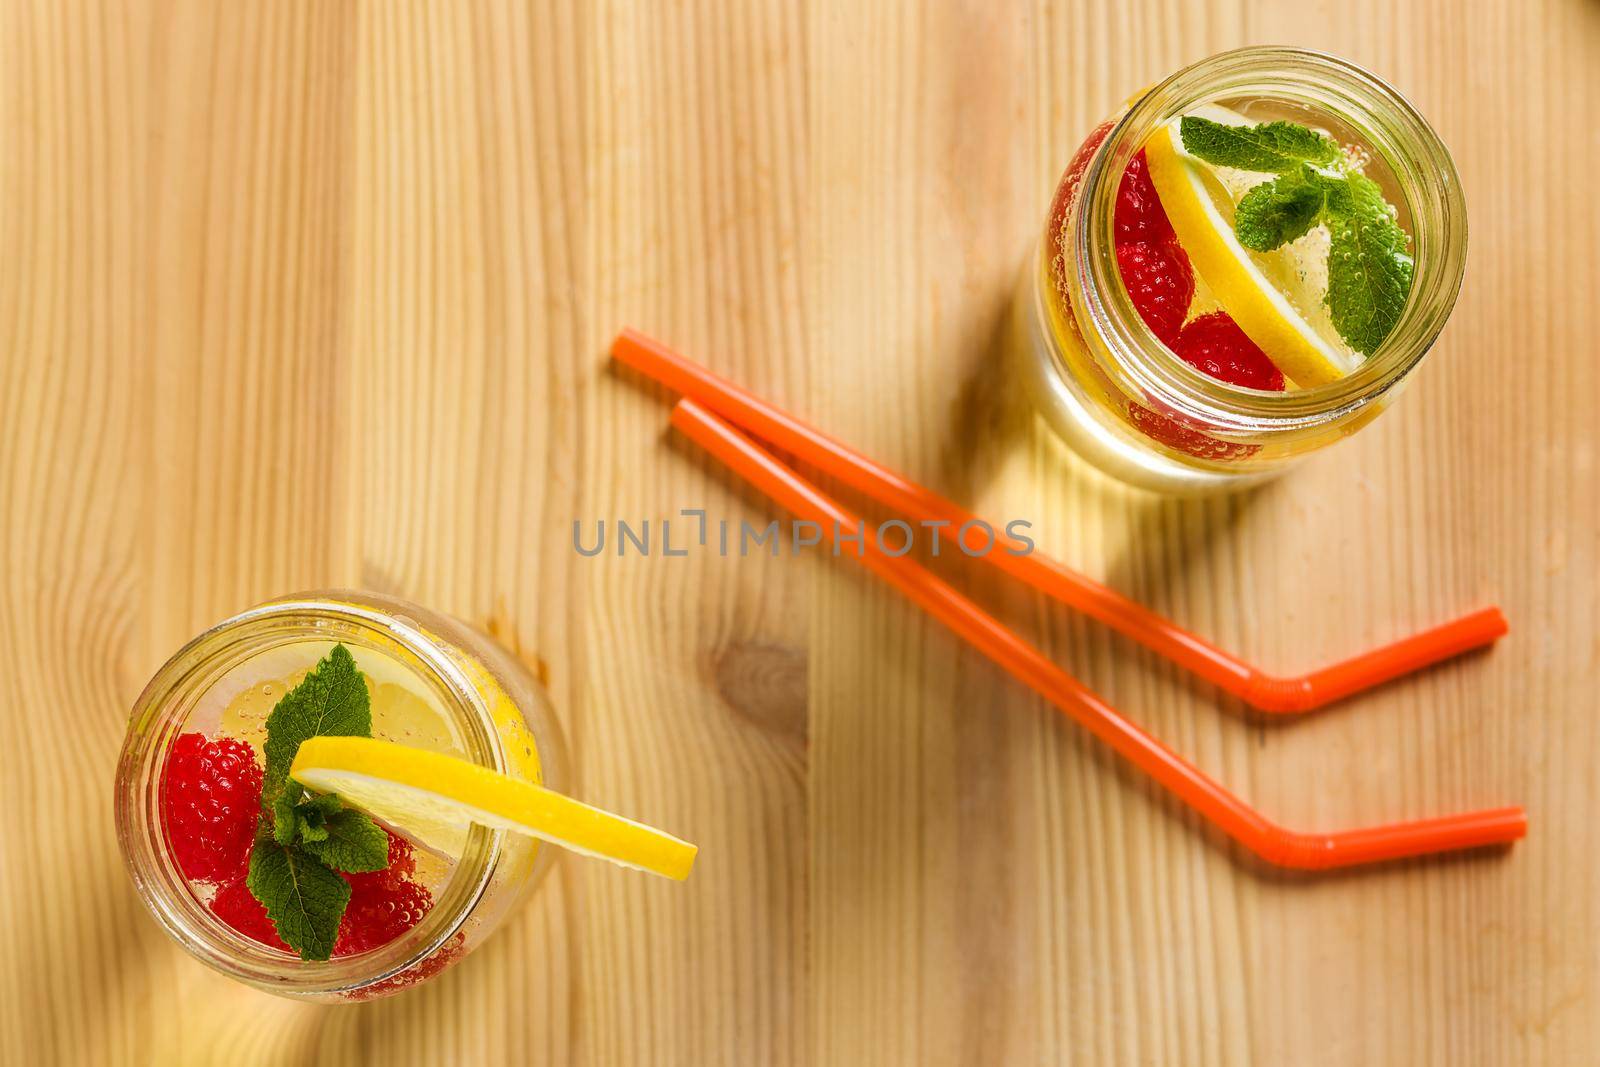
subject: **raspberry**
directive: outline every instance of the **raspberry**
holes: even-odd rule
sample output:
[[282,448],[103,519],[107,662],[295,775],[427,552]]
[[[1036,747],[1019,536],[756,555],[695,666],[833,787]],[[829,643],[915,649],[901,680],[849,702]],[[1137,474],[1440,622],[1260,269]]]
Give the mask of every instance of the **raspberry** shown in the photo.
[[[1236,385],[1269,391],[1283,391],[1285,384],[1282,373],[1261,350],[1225,312],[1218,311],[1202,316],[1185,326],[1171,345],[1174,352],[1187,363],[1214,379]],[[1137,405],[1130,405],[1129,419],[1141,433],[1178,451],[1200,458],[1221,461],[1247,458],[1260,450],[1258,445],[1226,441],[1210,435],[1201,427],[1179,417]]]
[[1068,210],[1076,196],[1077,189],[1090,162],[1112,127],[1112,123],[1106,122],[1095,128],[1080,146],[1063,174],[1052,202],[1050,217],[1053,235],[1058,239],[1065,223]]
[[1266,391],[1283,391],[1285,387],[1284,375],[1226,312],[1218,311],[1199,317],[1184,327],[1171,347],[1184,361],[1212,378],[1235,385]]
[[388,838],[388,865],[385,870],[392,876],[409,876],[415,873],[416,867],[415,851],[410,842],[385,828],[385,832]]
[[259,816],[263,774],[249,745],[230,737],[210,740],[197,732],[182,735],[172,744],[165,761],[161,791],[161,810],[167,838],[181,872],[190,880],[219,883],[233,878],[246,862]]
[[348,995],[351,1000],[368,1000],[387,996],[417,984],[436,975],[458,960],[464,953],[465,935],[459,931],[435,952],[412,967]]
[[255,898],[246,885],[244,872],[241,868],[237,878],[221,888],[210,904],[210,910],[232,929],[258,942],[288,952],[290,948],[281,940],[263,905]]
[[350,955],[381,947],[415,925],[432,906],[433,900],[428,890],[412,880],[416,867],[415,850],[409,842],[385,828],[388,839],[388,865],[381,871],[343,874],[352,889],[352,896],[341,923],[334,949],[334,956]]
[[1122,281],[1137,312],[1158,339],[1170,346],[1177,339],[1194,293],[1194,276],[1187,256],[1177,244],[1136,242],[1116,246],[1116,255]]
[[354,875],[345,876],[352,886],[352,896],[341,922],[333,951],[334,956],[352,955],[381,947],[415,926],[432,906],[433,900],[428,890],[404,875],[393,874],[387,869],[376,873],[385,877],[364,879],[358,883]]
[[388,865],[383,869],[375,872],[345,873],[344,878],[351,884],[353,892],[369,891],[377,892],[389,886],[397,884],[415,873],[416,861],[414,848],[407,840],[384,828],[388,841]]
[[1144,435],[1175,450],[1198,458],[1216,461],[1226,461],[1246,458],[1260,451],[1260,446],[1221,440],[1188,425],[1178,419],[1136,404],[1129,404],[1129,417],[1134,426]]
[[1114,214],[1114,242],[1117,246],[1141,242],[1156,244],[1176,243],[1176,236],[1149,175],[1145,153],[1142,148],[1127,165],[1119,185]]
[[[333,952],[334,957],[350,955],[381,947],[415,925],[434,903],[428,890],[410,879],[416,863],[414,850],[410,843],[386,830],[389,835],[390,864],[381,871],[342,874],[352,889],[351,898],[341,921]],[[279,936],[263,905],[251,893],[246,885],[247,857],[220,889],[210,904],[211,911],[232,929],[270,947],[291,951]]]
[[1068,213],[1076,198],[1081,180],[1090,162],[1112,127],[1112,123],[1106,122],[1097,127],[1080,146],[1062,176],[1051,204],[1049,237],[1052,250],[1052,271],[1057,288],[1065,297],[1067,289],[1062,273],[1067,259],[1061,247],[1061,243]]
[[[1163,342],[1170,343],[1176,336],[1186,315],[1195,288],[1189,259],[1179,244],[1150,178],[1143,149],[1126,166],[1118,188],[1114,214],[1115,248],[1123,281],[1142,319]],[[1060,181],[1051,208],[1050,234],[1058,244],[1085,170],[1111,129],[1110,122],[1097,127],[1080,147]],[[1065,294],[1064,265],[1069,257],[1058,247],[1052,261],[1057,287]]]

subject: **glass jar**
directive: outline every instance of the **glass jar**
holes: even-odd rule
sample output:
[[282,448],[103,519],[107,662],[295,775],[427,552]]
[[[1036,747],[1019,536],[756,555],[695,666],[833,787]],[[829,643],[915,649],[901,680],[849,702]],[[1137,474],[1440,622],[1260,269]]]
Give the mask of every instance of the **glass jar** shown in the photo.
[[324,961],[305,961],[241,935],[214,915],[179,871],[166,838],[159,804],[161,773],[168,748],[195,716],[241,685],[253,665],[276,658],[309,667],[336,641],[345,644],[358,657],[391,665],[420,690],[461,754],[481,765],[559,790],[567,788],[564,745],[543,689],[514,657],[490,639],[454,620],[398,599],[362,592],[320,591],[275,600],[228,618],[186,644],[151,679],[132,710],[115,784],[115,812],[121,851],[139,896],[161,925],[191,955],[228,976],[275,994],[320,1001],[363,1000],[392,993],[434,975],[472,950],[520,904],[548,871],[552,851],[523,835],[475,826],[434,901],[417,925],[378,949]]
[[[1446,148],[1421,116],[1394,89],[1361,68],[1326,54],[1274,46],[1223,52],[1184,69],[1133,99],[1089,137],[1061,181],[1036,255],[1030,260],[1016,306],[1024,377],[1047,421],[1077,453],[1120,480],[1163,491],[1190,492],[1237,487],[1272,476],[1294,461],[1356,431],[1382,411],[1421,362],[1452,311],[1463,277],[1467,236],[1465,210],[1457,172]],[[1402,221],[1410,231],[1416,273],[1399,320],[1376,351],[1346,376],[1325,385],[1274,393],[1237,387],[1209,377],[1173,354],[1140,319],[1120,281],[1112,236],[1118,185],[1129,162],[1157,128],[1202,104],[1253,99],[1271,101],[1305,115],[1304,123],[1354,133],[1390,181]]]

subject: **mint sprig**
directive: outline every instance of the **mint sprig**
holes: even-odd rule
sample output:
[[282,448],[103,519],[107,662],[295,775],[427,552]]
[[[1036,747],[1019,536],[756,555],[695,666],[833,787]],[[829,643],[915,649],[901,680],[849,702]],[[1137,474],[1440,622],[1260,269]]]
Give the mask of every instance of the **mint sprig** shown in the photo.
[[388,863],[388,835],[364,813],[345,807],[337,795],[307,796],[303,787],[288,776],[300,743],[314,736],[371,736],[370,700],[365,680],[348,649],[338,643],[274,708],[267,721],[266,760],[262,801],[263,815],[252,850],[246,884],[253,896],[264,906],[280,937],[305,960],[328,960],[351,895],[350,886],[338,872],[356,873],[382,870]]
[[1319,223],[1327,226],[1330,236],[1327,303],[1334,328],[1354,350],[1370,357],[1397,324],[1414,278],[1414,262],[1409,252],[1409,238],[1396,220],[1396,212],[1375,181],[1352,169],[1336,142],[1301,125],[1280,121],[1250,126],[1233,126],[1189,115],[1179,121],[1185,151],[1213,165],[1278,175],[1250,189],[1236,207],[1234,228],[1241,245],[1265,253],[1303,236]]

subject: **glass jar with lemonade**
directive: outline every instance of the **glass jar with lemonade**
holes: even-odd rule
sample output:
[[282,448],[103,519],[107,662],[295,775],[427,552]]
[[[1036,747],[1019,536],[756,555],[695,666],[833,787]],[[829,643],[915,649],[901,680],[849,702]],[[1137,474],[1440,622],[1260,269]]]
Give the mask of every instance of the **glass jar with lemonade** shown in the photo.
[[479,632],[413,604],[369,593],[335,591],[292,595],[243,612],[202,633],[166,662],[134,707],[118,771],[115,808],[123,854],[136,888],[153,915],[187,951],[221,972],[270,992],[317,1000],[362,1000],[398,991],[440,972],[475,947],[538,885],[552,861],[548,842],[670,877],[685,878],[695,855],[693,845],[569,798],[564,744],[543,689],[513,655]]
[[1027,335],[1023,371],[1047,420],[1079,454],[1119,479],[1164,491],[1202,491],[1248,484],[1354,432],[1383,410],[1435,342],[1454,305],[1465,267],[1466,219],[1458,177],[1448,152],[1428,124],[1394,89],[1356,66],[1324,54],[1286,48],[1248,48],[1215,56],[1184,69],[1136,98],[1090,134],[1064,173],[1016,309]]

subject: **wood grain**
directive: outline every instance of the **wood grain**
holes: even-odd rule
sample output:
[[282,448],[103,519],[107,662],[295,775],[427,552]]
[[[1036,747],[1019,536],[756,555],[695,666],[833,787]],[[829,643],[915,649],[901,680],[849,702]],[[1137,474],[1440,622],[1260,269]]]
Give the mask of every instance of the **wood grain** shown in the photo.
[[[695,2],[100,4],[0,3],[0,805],[13,814],[0,841],[0,1063],[149,1063],[1589,1063],[1600,1034],[1600,881],[1593,690],[1600,675],[1600,381],[1596,267],[1600,10],[1590,1],[1264,3]],[[1202,55],[1252,41],[1308,44],[1351,57],[1397,83],[1438,127],[1463,171],[1473,230],[1467,289],[1441,344],[1403,404],[1350,443],[1247,496],[1177,503],[1110,486],[1066,456],[1019,403],[1006,366],[1005,306],[1058,172],[1083,132],[1131,91]],[[356,1009],[303,1006],[251,993],[190,962],[145,916],[122,872],[109,815],[112,768],[130,701],[161,660],[205,624],[274,593],[351,583],[416,599],[487,627],[545,675],[572,742],[582,795],[695,839],[703,859],[684,887],[567,861],[531,906],[467,963],[412,994]],[[1142,723],[1287,823],[1328,827],[1514,800],[1529,805],[1533,835],[1511,852],[1311,879],[1260,870],[863,573],[819,557],[580,558],[570,547],[573,520],[768,519],[767,506],[665,433],[666,396],[605,364],[607,340],[624,323],[656,333],[880,458],[985,511],[1033,519],[1043,548],[1265,664],[1302,669],[1487,601],[1504,605],[1514,629],[1505,645],[1297,724],[1267,724],[1102,630],[968,568],[947,572]]]

